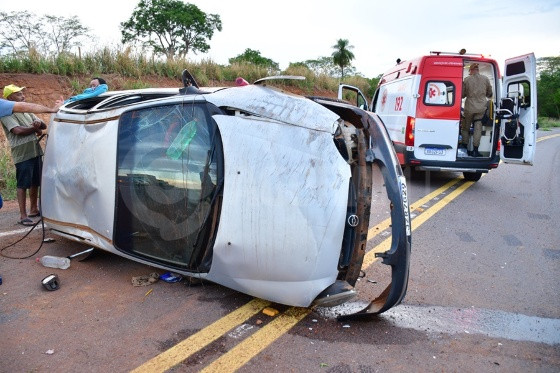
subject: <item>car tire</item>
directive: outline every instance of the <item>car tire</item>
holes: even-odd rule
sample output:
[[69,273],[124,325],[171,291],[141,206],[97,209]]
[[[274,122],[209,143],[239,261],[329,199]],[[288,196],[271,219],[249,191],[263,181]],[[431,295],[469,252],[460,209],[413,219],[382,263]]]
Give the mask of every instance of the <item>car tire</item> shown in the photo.
[[481,177],[482,176],[482,172],[463,172],[463,174],[464,178],[468,181],[472,181],[474,182],[478,181]]

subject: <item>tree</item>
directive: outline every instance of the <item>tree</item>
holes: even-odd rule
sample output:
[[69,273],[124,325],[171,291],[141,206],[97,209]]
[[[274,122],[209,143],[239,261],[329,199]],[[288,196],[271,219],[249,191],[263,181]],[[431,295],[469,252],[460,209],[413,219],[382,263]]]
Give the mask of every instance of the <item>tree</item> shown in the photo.
[[316,59],[308,60],[301,62],[295,63],[292,65],[302,65],[313,71],[316,75],[320,75],[335,76],[337,67],[333,62],[333,58],[329,57],[319,57]]
[[22,11],[8,13],[0,12],[0,49],[9,49],[12,53],[29,52],[32,50],[37,50],[46,55],[50,54],[55,55],[65,52],[69,52],[72,47],[83,45],[82,44],[83,39],[90,37],[88,28],[82,25],[77,17],[75,16],[69,18],[46,15],[40,17],[28,11]]
[[42,42],[41,35],[43,34],[42,29],[42,24],[36,15],[27,11],[20,11],[10,13],[0,12],[0,45],[1,49],[9,49],[13,54],[23,51],[29,51],[32,49],[38,49]]
[[69,18],[50,15],[45,15],[43,19],[47,25],[46,30],[45,37],[50,41],[50,45],[56,49],[56,53],[59,54],[70,51],[72,47],[80,46],[81,44],[80,38],[85,37],[89,37],[89,29],[81,24],[76,15]]
[[369,97],[373,97],[380,81],[382,77],[382,74],[379,74],[377,77],[373,78],[366,78],[368,82],[369,86],[369,87],[366,93]]
[[145,46],[152,48],[156,54],[164,54],[170,61],[176,56],[183,58],[190,52],[206,52],[211,48],[206,41],[211,39],[215,30],[222,31],[222,25],[220,16],[215,14],[207,14],[203,12],[195,5],[176,0],[140,0],[128,21],[121,23],[122,43],[139,41]]
[[344,78],[344,68],[350,65],[351,61],[355,58],[353,53],[350,50],[354,48],[353,46],[349,45],[349,41],[346,39],[339,39],[336,44],[331,47],[336,50],[332,54],[333,61],[335,65],[339,66],[341,70],[341,77]]
[[539,73],[539,81],[537,82],[538,110],[539,116],[548,117],[560,118],[560,56],[548,57],[539,58],[537,62]]
[[268,69],[275,71],[279,71],[279,64],[270,59],[261,56],[260,51],[247,48],[243,53],[235,57],[229,59],[229,64],[240,63],[238,64],[248,63]]

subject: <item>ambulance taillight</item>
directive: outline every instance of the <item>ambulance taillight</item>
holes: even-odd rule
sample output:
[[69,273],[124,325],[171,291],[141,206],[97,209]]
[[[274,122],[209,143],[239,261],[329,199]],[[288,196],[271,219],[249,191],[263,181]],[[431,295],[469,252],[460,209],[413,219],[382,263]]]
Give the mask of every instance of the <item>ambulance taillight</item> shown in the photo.
[[408,146],[414,146],[414,136],[415,118],[413,117],[408,116],[407,118],[405,136],[405,145]]

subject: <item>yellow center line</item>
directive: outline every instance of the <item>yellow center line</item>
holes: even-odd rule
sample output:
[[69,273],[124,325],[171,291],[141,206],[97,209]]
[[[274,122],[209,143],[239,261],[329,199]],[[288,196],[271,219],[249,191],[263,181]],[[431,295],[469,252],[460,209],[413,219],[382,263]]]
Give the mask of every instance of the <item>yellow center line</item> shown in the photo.
[[287,332],[306,316],[310,313],[310,309],[298,307],[291,307],[272,321],[216,360],[200,372],[234,372],[248,362],[255,356]]
[[220,337],[233,328],[259,312],[270,304],[270,302],[260,299],[255,298],[246,304],[186,339],[169,349],[153,358],[131,372],[137,373],[142,372],[164,372],[183,361]]
[[[462,179],[457,178],[448,182],[441,187],[437,189],[410,205],[410,211],[414,211],[418,208],[450,188]],[[392,219],[388,218],[368,230],[368,240],[370,239],[379,232],[381,232],[389,227]]]
[[[413,231],[420,226],[439,211],[462,193],[468,188],[474,184],[474,182],[470,181],[464,183],[451,192],[421,214],[413,219],[411,222]],[[375,258],[375,253],[379,253],[387,251],[390,249],[392,237],[389,237],[365,254],[362,268],[367,268],[375,262],[377,258]]]
[[551,135],[543,136],[537,139],[537,142],[543,141],[548,139],[560,136],[560,134],[553,134]]

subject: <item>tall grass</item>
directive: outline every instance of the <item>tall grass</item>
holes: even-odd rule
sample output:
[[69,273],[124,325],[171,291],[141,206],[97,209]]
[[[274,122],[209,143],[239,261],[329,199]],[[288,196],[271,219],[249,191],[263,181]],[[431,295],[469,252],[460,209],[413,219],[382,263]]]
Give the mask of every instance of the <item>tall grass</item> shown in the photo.
[[[298,87],[309,95],[315,90],[336,92],[340,79],[326,75],[317,75],[304,66],[289,67],[286,71],[272,71],[266,68],[249,64],[220,65],[210,60],[204,60],[195,63],[184,59],[166,60],[158,58],[151,54],[140,52],[133,52],[130,48],[118,47],[105,47],[100,50],[82,55],[78,54],[65,53],[57,56],[44,56],[34,50],[16,55],[8,55],[0,56],[0,73],[28,73],[41,74],[48,73],[72,78],[85,75],[90,76],[116,74],[124,78],[135,78],[140,81],[147,76],[160,76],[180,79],[183,69],[189,69],[200,86],[225,85],[232,85],[236,78],[240,76],[251,82],[267,76],[279,74],[288,75],[299,75],[307,77],[305,81],[292,81],[286,84]],[[361,76],[345,77],[344,82],[358,87],[367,95],[371,90],[371,81]],[[79,84],[73,85],[77,93],[81,92]]]
[[553,128],[558,127],[560,127],[560,120],[555,118],[543,117],[539,117],[538,119],[539,129],[545,131],[549,131]]

